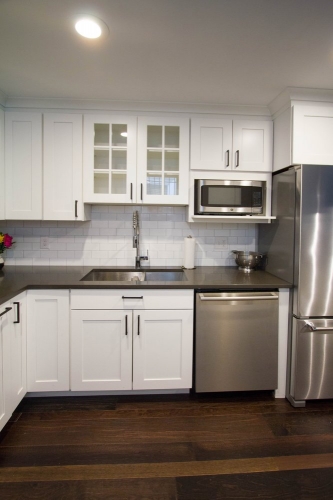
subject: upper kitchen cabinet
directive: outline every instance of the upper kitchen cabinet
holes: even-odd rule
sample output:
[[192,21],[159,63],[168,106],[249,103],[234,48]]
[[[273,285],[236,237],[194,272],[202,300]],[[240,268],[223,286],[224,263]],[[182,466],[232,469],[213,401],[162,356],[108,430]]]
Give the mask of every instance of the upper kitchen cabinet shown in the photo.
[[44,170],[43,185],[43,219],[48,220],[85,220],[85,214],[82,196],[82,114],[48,114],[44,114],[43,135]]
[[42,113],[37,113],[5,112],[5,212],[6,219],[17,219],[21,220],[34,219],[42,219]]
[[237,171],[269,172],[272,170],[273,130],[272,122],[260,120],[203,119],[197,118],[191,120],[191,170],[200,170]]
[[84,115],[84,201],[90,203],[132,203],[136,201],[136,141],[137,121],[136,117],[124,116],[106,116]]
[[291,165],[306,164],[333,165],[333,104],[309,102],[304,103],[292,102],[292,106],[277,115],[274,121],[274,161],[273,170],[276,171]]
[[191,169],[202,170],[231,170],[232,140],[232,119],[209,119],[195,118],[191,120]]
[[5,113],[0,107],[0,220],[6,219],[5,218],[5,182],[4,161],[4,119]]
[[137,199],[138,203],[151,204],[184,205],[188,204],[189,175],[189,120],[184,118],[158,117],[138,117],[138,156],[137,179]]
[[297,164],[305,163],[327,165],[333,165],[333,104],[324,106],[320,105],[298,105],[293,107],[292,156],[292,163]]

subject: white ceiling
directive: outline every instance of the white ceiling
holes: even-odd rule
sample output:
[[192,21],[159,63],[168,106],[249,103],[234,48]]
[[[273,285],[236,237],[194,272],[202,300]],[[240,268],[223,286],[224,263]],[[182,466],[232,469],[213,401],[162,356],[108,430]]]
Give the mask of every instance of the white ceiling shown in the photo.
[[[91,99],[190,103],[266,105],[287,87],[333,89],[333,0],[83,0],[0,0],[0,89],[7,97]],[[73,20],[80,12],[98,16],[109,26],[110,36],[101,40],[87,40],[77,35],[73,28]]]

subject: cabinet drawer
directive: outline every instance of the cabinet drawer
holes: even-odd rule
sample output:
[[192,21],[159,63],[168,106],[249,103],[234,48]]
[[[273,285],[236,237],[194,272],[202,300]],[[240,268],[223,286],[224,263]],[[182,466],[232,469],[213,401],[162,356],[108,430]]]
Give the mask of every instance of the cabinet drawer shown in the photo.
[[161,290],[152,289],[148,290],[136,289],[98,290],[76,289],[71,291],[71,309],[168,309],[193,309],[193,290],[179,290],[175,289],[169,290]]

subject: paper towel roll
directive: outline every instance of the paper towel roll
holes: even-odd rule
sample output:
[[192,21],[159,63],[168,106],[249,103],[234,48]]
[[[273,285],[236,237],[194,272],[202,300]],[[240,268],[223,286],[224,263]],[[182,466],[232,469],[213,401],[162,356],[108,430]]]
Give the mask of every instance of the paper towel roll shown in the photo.
[[184,239],[184,268],[187,269],[192,269],[196,266],[194,265],[195,259],[195,243],[196,245],[195,239],[190,236],[189,236]]

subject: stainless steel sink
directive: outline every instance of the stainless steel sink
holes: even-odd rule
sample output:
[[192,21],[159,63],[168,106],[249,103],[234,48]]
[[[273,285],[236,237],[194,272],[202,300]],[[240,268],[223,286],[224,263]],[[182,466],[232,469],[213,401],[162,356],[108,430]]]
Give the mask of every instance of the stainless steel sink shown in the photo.
[[93,269],[79,281],[99,281],[106,282],[104,281],[116,282],[114,281],[128,282],[157,281],[157,282],[164,281],[186,281],[187,279],[182,269],[162,269],[132,270],[134,271],[126,270],[102,269]]

